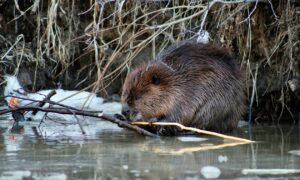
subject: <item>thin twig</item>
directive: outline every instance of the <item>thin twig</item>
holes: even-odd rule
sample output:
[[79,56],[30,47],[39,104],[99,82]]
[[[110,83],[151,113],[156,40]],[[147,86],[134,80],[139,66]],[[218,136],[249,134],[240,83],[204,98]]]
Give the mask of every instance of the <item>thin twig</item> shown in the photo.
[[86,133],[79,119],[76,115],[75,113],[74,116],[77,121],[77,123],[83,135],[87,134]]
[[239,23],[240,24],[249,20],[254,12],[257,8],[258,0],[256,0],[254,7],[250,13],[249,13],[248,17]]

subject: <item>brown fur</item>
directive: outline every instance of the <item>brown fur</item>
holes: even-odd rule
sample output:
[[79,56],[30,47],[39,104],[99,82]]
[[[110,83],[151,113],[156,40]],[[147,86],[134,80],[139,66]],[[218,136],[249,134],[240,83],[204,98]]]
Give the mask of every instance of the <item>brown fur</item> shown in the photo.
[[[123,87],[122,100],[124,107],[129,107],[131,118],[137,117],[137,113],[142,120],[167,121],[177,122],[182,124],[188,126],[220,132],[224,132],[229,131],[237,127],[238,122],[245,110],[245,97],[242,76],[238,67],[233,59],[226,49],[218,48],[210,45],[187,43],[166,52],[166,54],[159,57],[147,65],[142,65],[129,74],[126,79]],[[158,133],[163,134],[174,134],[175,130],[171,128],[166,129],[159,129]]]

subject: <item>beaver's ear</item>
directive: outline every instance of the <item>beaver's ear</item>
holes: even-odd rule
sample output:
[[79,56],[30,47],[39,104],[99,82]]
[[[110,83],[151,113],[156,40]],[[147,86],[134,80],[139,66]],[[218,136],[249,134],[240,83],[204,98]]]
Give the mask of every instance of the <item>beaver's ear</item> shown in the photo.
[[152,77],[152,84],[157,85],[161,84],[160,83],[160,77],[156,74],[155,73]]

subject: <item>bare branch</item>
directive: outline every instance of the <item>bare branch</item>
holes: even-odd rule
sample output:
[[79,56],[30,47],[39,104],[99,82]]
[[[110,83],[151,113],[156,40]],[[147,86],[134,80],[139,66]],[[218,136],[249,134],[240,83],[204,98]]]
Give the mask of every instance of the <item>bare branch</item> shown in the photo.
[[45,108],[34,106],[22,106],[24,107],[20,107],[12,109],[5,109],[0,111],[0,115],[16,111],[36,111],[49,112],[63,114],[75,115],[79,115],[93,117],[100,118],[104,120],[109,121],[113,123],[117,124],[121,127],[129,129],[135,131],[140,134],[147,136],[154,137],[160,137],[137,126],[129,124],[128,123],[117,118],[113,116],[100,112],[90,111],[76,110],[72,110],[64,108],[54,108],[56,107],[50,108]]

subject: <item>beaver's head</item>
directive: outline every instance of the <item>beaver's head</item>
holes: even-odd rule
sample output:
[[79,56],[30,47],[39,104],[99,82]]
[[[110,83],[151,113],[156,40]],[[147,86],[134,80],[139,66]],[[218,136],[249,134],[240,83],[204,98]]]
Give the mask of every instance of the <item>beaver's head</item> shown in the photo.
[[[175,95],[176,87],[174,87],[174,71],[172,68],[161,62],[157,62],[147,65],[143,65],[139,67],[130,73],[128,75],[123,86],[122,95],[122,102],[123,106],[122,113],[127,117],[129,117],[133,120],[140,118],[147,118],[143,120],[146,120],[149,118],[160,118],[164,116],[170,112],[173,108],[175,104],[176,98],[176,93]],[[137,117],[141,115],[143,117]]]

